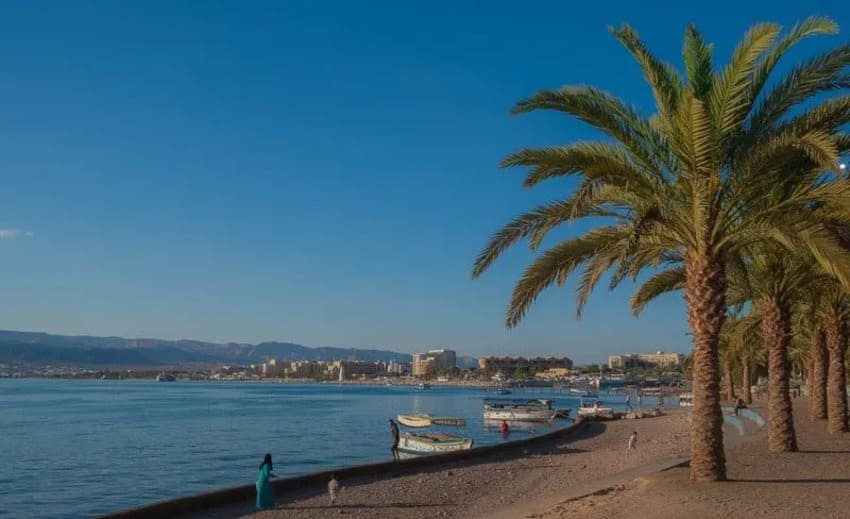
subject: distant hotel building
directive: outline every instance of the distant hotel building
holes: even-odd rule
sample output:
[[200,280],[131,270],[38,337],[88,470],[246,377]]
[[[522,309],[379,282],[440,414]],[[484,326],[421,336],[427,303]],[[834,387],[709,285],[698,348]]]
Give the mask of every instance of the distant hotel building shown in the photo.
[[479,369],[483,371],[494,372],[502,371],[503,373],[508,374],[519,369],[525,369],[535,373],[545,371],[556,368],[571,369],[573,365],[573,361],[569,358],[539,357],[530,358],[518,357],[480,357],[478,363]]
[[684,359],[684,355],[680,353],[674,353],[657,352],[653,353],[637,353],[618,355],[610,355],[608,358],[608,367],[611,369],[624,369],[654,367],[669,366],[680,367],[683,363]]
[[412,356],[412,376],[425,376],[443,369],[454,369],[456,366],[456,352],[452,350],[442,349],[429,350],[427,353],[414,353]]

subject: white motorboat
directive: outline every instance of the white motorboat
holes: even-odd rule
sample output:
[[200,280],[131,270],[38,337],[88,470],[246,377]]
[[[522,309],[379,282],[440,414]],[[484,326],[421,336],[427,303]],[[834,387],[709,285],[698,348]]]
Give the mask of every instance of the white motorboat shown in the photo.
[[679,400],[679,406],[684,407],[693,407],[693,394],[688,392],[689,393],[682,393],[678,396]]
[[483,416],[485,420],[528,421],[535,421],[539,422],[551,420],[556,417],[557,412],[553,409],[551,400],[484,400]]
[[473,440],[469,438],[465,438],[439,433],[418,434],[405,432],[400,435],[399,443],[398,447],[399,451],[414,454],[433,454],[466,450],[472,448],[473,444]]
[[578,415],[583,418],[604,419],[613,419],[615,415],[613,408],[601,406],[599,400],[591,404],[583,402],[578,410]]

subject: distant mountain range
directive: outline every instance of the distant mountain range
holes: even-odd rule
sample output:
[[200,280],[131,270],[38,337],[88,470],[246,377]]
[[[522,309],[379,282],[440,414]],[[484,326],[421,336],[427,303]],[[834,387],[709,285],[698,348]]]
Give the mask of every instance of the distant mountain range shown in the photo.
[[195,366],[222,364],[244,365],[261,363],[270,358],[285,360],[332,360],[389,361],[410,362],[411,355],[397,352],[373,349],[326,347],[311,348],[299,344],[280,342],[265,342],[254,345],[238,343],[213,343],[189,340],[129,339],[117,337],[69,336],[34,332],[0,331],[0,363],[9,363],[39,365],[49,364],[94,367],[136,367]]

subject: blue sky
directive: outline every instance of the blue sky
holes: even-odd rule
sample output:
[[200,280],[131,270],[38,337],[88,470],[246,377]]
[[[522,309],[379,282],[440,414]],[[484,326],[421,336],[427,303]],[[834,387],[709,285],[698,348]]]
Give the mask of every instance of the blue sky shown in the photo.
[[[0,327],[9,329],[231,341],[289,340],[309,345],[375,346],[407,352],[446,345],[464,354],[565,354],[581,362],[601,360],[606,353],[656,349],[684,351],[689,347],[680,295],[665,296],[637,320],[627,310],[631,286],[595,293],[580,323],[575,320],[574,285],[546,293],[520,327],[508,333],[501,324],[511,285],[533,256],[522,246],[510,252],[479,281],[470,280],[471,262],[490,234],[513,215],[569,192],[571,181],[556,182],[528,192],[521,187],[522,171],[499,171],[498,160],[519,147],[563,143],[595,137],[586,127],[557,114],[507,115],[512,104],[536,90],[578,83],[596,84],[649,110],[651,100],[634,64],[605,27],[629,21],[657,53],[678,64],[684,26],[694,20],[724,63],[745,28],[757,21],[775,21],[788,26],[810,14],[830,15],[850,32],[850,18],[841,2],[716,2],[712,5],[658,2],[491,2],[484,9],[471,2],[359,2],[306,0],[283,2],[4,2],[0,9],[0,177],[0,270]],[[792,61],[847,40],[844,35],[810,41],[790,55]],[[578,225],[560,236],[584,230]]]

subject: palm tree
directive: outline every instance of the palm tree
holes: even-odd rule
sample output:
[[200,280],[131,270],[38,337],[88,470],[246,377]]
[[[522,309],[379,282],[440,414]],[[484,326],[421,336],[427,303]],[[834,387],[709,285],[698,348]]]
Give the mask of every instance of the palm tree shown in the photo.
[[[605,273],[613,270],[610,288],[651,268],[658,269],[633,297],[632,306],[636,314],[652,297],[672,287],[684,289],[688,322],[693,334],[693,394],[691,449],[691,479],[699,482],[726,478],[719,387],[718,341],[726,310],[726,258],[738,249],[768,240],[792,250],[810,249],[827,270],[847,281],[850,257],[823,228],[826,215],[844,222],[850,220],[841,203],[850,191],[816,183],[811,170],[834,167],[841,147],[850,145],[831,134],[847,117],[849,102],[824,101],[795,118],[788,115],[801,103],[820,93],[848,86],[841,73],[850,62],[850,44],[795,67],[789,74],[766,88],[774,68],[787,49],[809,35],[837,32],[833,21],[811,17],[780,38],[780,26],[761,23],[750,29],[736,48],[728,65],[715,72],[711,50],[694,26],[686,28],[684,42],[684,75],[652,54],[629,25],[611,31],[640,64],[656,102],[656,113],[649,118],[611,94],[587,85],[542,91],[515,105],[514,114],[551,109],[575,116],[610,137],[613,141],[576,143],[568,146],[521,150],[507,157],[501,165],[531,167],[524,184],[529,188],[551,177],[580,175],[579,187],[568,198],[543,205],[511,221],[492,237],[474,263],[473,278],[482,274],[506,249],[526,237],[535,250],[554,227],[583,218],[601,218],[609,223],[546,250],[528,267],[514,288],[506,316],[506,326],[516,327],[542,291],[554,284],[562,285],[572,273],[583,266],[578,288],[577,314]],[[774,207],[752,207],[788,175],[798,179],[798,187]],[[816,202],[823,204],[822,213],[801,210]]]
[[848,407],[846,387],[845,356],[847,349],[847,323],[850,316],[850,297],[845,290],[834,283],[830,283],[827,287],[821,290],[820,294],[819,307],[821,312],[826,348],[828,354],[827,413],[827,425],[830,433],[848,432]]
[[797,450],[790,393],[789,347],[792,339],[792,309],[803,300],[805,292],[820,274],[811,268],[810,257],[795,257],[773,245],[738,258],[729,271],[737,286],[734,294],[730,294],[730,302],[742,304],[747,300],[751,301],[760,319],[760,330],[765,349],[768,354],[768,449],[773,452],[792,452]]
[[744,317],[729,319],[726,324],[729,343],[731,351],[739,360],[741,368],[741,377],[742,399],[748,405],[752,403],[752,383],[751,378],[752,372],[755,367],[763,365],[764,350],[760,331],[761,323],[760,317],[757,312],[750,311]]
[[828,359],[826,350],[825,337],[823,330],[819,324],[813,327],[810,331],[809,337],[810,341],[810,352],[809,350],[811,368],[809,376],[809,404],[810,418],[814,420],[822,420],[827,418],[827,397],[826,393],[827,387]]

